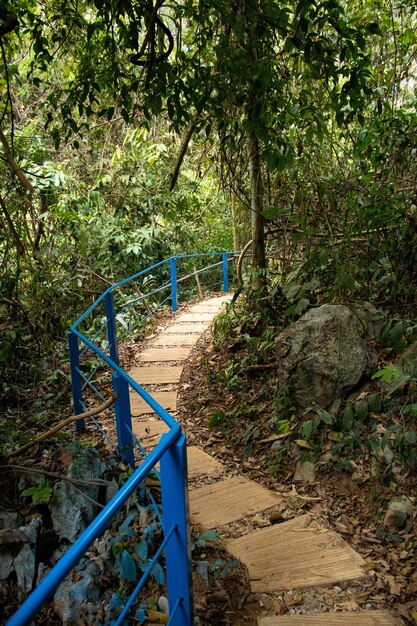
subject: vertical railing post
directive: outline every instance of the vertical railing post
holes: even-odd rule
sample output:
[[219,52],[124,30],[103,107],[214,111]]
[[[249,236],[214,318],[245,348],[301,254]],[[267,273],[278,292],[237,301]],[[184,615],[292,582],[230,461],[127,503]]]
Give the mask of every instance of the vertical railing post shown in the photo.
[[114,304],[113,293],[112,291],[108,291],[105,296],[105,307],[107,326],[107,335],[109,344],[109,348],[110,358],[117,364],[119,364],[118,355],[118,346],[116,328],[116,324],[114,310]]
[[176,261],[176,257],[172,257],[174,258],[170,258],[170,264],[171,286],[171,292],[172,310],[174,313],[177,309],[177,274]]
[[[74,409],[74,414],[77,415],[83,412],[82,399],[82,394],[81,377],[79,369],[80,365],[79,357],[78,338],[71,330],[68,333],[69,350],[72,393]],[[84,420],[81,419],[76,421],[76,429],[78,433],[85,428]]]
[[176,529],[165,549],[166,559],[166,569],[169,609],[171,614],[179,598],[180,603],[176,611],[171,626],[190,626],[194,625],[193,612],[190,530],[189,518],[187,466],[185,435],[181,435],[163,455],[160,462],[161,472],[161,484],[164,532],[166,533],[175,525]]
[[131,432],[132,428],[131,413],[130,405],[129,388],[128,382],[121,375],[115,374],[112,376],[113,388],[117,396],[115,403],[116,431],[117,433],[118,448],[122,458],[127,463],[134,469],[135,467],[133,441]]
[[229,291],[229,287],[228,266],[228,258],[227,253],[223,253],[222,255],[223,275],[223,289],[224,293]]

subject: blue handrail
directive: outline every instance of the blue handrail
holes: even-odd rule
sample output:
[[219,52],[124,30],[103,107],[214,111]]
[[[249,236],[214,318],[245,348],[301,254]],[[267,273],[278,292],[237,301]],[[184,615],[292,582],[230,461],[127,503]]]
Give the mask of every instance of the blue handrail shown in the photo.
[[[10,619],[6,626],[23,626],[29,624],[52,595],[63,580],[147,476],[152,471],[161,476],[162,516],[157,508],[157,514],[163,524],[164,538],[113,626],[121,625],[161,553],[165,551],[167,585],[170,616],[168,624],[172,626],[192,626],[193,615],[187,486],[187,469],[185,439],[180,426],[168,412],[137,382],[119,365],[118,349],[117,320],[113,299],[115,290],[124,286],[158,268],[168,265],[170,279],[161,286],[128,303],[140,302],[166,288],[171,288],[170,298],[172,311],[176,311],[178,303],[178,284],[201,272],[206,272],[217,266],[221,267],[222,279],[216,290],[229,291],[229,274],[228,263],[236,252],[221,252],[181,255],[165,259],[109,287],[79,318],[71,327],[68,335],[74,410],[76,415],[82,413],[86,407],[83,395],[82,379],[89,381],[88,386],[102,398],[91,379],[101,363],[106,364],[112,373],[113,389],[116,397],[114,405],[116,421],[117,447],[125,461],[135,468],[134,447],[136,437],[132,432],[129,388],[138,394],[169,428],[169,432],[163,435],[154,450],[146,455],[140,443],[138,447],[144,459],[128,480],[69,549]],[[108,354],[99,343],[100,332],[95,333],[92,340],[78,329],[100,304],[104,304]],[[219,262],[178,277],[178,265],[183,259],[213,257],[221,257]],[[95,355],[99,363],[88,378],[81,370],[80,361],[86,350]],[[76,422],[77,430],[81,430],[84,426],[82,419]],[[159,461],[160,473],[154,469]],[[79,343],[85,347],[80,353]]]

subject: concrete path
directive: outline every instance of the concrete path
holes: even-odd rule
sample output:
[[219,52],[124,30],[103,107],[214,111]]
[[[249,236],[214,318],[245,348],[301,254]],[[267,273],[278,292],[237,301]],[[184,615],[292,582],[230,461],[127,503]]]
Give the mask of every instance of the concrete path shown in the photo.
[[[250,531],[251,525],[243,525],[247,529],[241,537],[223,540],[224,547],[247,567],[253,592],[272,592],[324,586],[358,579],[365,575],[363,558],[321,520],[307,514],[266,528]],[[281,502],[281,496],[242,476],[228,476],[225,466],[197,446],[188,446],[188,467],[191,522],[203,529],[227,529],[228,525],[241,520],[250,520],[254,516],[274,508]],[[146,389],[150,386],[153,397],[174,415],[177,410],[177,397],[183,365],[200,337],[231,296],[211,298],[187,308],[186,312],[179,313],[168,327],[163,330],[139,356],[140,364],[128,373]],[[394,626],[404,623],[385,611],[363,611],[297,615],[266,616],[258,618],[258,626],[373,626]],[[131,401],[133,432],[147,451],[155,447],[167,427],[136,394],[132,394]]]

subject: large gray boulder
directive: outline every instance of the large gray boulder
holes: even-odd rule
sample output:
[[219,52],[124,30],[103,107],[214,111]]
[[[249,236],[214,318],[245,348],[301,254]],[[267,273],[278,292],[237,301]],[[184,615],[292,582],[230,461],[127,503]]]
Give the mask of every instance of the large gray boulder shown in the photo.
[[372,351],[365,341],[366,330],[362,320],[345,305],[324,305],[309,311],[279,335],[276,342],[276,348],[278,367],[278,387],[288,386],[292,398],[298,407],[316,406],[322,408],[328,408],[335,401],[357,385],[363,376],[370,373],[373,356]]
[[54,596],[54,609],[62,621],[63,626],[74,626],[77,624],[95,624],[97,621],[95,614],[99,607],[102,571],[98,563],[91,561],[87,558],[83,557],[73,571],[72,576],[67,577],[59,586]]
[[[85,447],[75,452],[68,466],[67,475],[71,479],[87,481],[77,485],[75,490],[72,483],[61,481],[55,485],[53,497],[49,505],[54,530],[60,538],[64,538],[72,542],[82,532],[98,513],[98,507],[93,503],[99,500],[99,485],[95,482],[102,477],[106,467],[99,454],[94,448]],[[92,481],[89,485],[88,481]]]
[[[25,596],[32,591],[36,573],[36,559],[35,555],[37,543],[42,524],[40,519],[35,518],[28,525],[17,528],[8,528],[0,530],[0,581],[5,581],[14,572],[17,577],[18,589]],[[11,516],[10,519],[12,524],[16,523],[18,518]]]

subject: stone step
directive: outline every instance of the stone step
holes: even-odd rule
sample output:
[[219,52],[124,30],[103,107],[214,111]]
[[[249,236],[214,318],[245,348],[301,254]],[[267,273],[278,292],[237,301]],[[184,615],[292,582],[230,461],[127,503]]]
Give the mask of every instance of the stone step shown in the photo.
[[[162,407],[168,411],[176,411],[177,405],[177,391],[161,391],[152,393],[152,396]],[[131,392],[130,397],[131,411],[132,417],[137,417],[143,415],[150,414],[154,412],[152,408],[135,392]]]
[[199,335],[206,330],[209,326],[210,322],[203,322],[198,321],[192,322],[176,323],[168,327],[163,331],[164,335],[169,334],[182,334],[186,333],[195,335]]
[[216,459],[205,452],[196,446],[188,446],[187,451],[188,477],[191,480],[204,476],[213,477],[217,477],[224,473],[226,469],[225,466]]
[[182,314],[176,319],[177,323],[186,322],[211,322],[215,316],[215,313],[205,313],[191,312],[191,311]]
[[382,610],[371,610],[369,611],[358,611],[352,612],[308,614],[298,615],[293,615],[271,616],[258,618],[258,626],[351,626],[402,626],[404,621],[391,615],[388,611]]
[[153,367],[155,366],[142,367],[138,366],[130,370],[129,375],[137,382],[141,385],[179,383],[183,369],[181,366],[163,366]]
[[190,313],[211,313],[215,315],[223,311],[224,307],[221,305],[214,303],[212,304],[204,304],[196,305],[190,308],[187,312]]
[[196,306],[201,305],[215,304],[219,304],[221,305],[231,300],[234,294],[230,293],[225,293],[221,295],[209,298],[200,303],[197,303]]
[[[225,470],[225,466],[214,458],[206,453],[196,446],[187,446],[187,453],[188,477],[190,481],[203,476],[215,478],[223,474]],[[132,431],[139,440],[142,446],[146,452],[151,451],[157,444],[163,434],[169,431],[169,427],[161,420],[151,418],[147,420],[143,420],[132,419]]]
[[227,479],[205,486],[190,490],[189,495],[191,517],[192,523],[197,523],[207,530],[222,526],[273,507],[280,503],[281,497],[259,485],[255,482],[244,477],[240,476]]
[[143,420],[132,419],[132,431],[139,440],[143,448],[148,451],[154,448],[163,434],[169,431],[169,427],[162,420],[149,418],[151,419]]
[[140,353],[139,361],[144,362],[158,362],[181,361],[186,360],[189,356],[191,352],[192,348],[190,347],[177,347],[165,348],[151,347],[146,350]]
[[199,337],[193,334],[162,334],[152,342],[152,346],[194,346],[197,341]]
[[190,306],[189,309],[191,310],[203,308],[209,308],[213,309],[214,308],[218,309],[222,308],[225,302],[224,300],[220,298],[221,299],[210,300],[210,299]]
[[247,566],[251,583],[251,587],[254,592],[279,591],[319,586],[357,579],[364,575],[365,560],[342,539],[339,535],[309,514],[307,514],[236,539],[227,539],[224,543],[227,550]]

